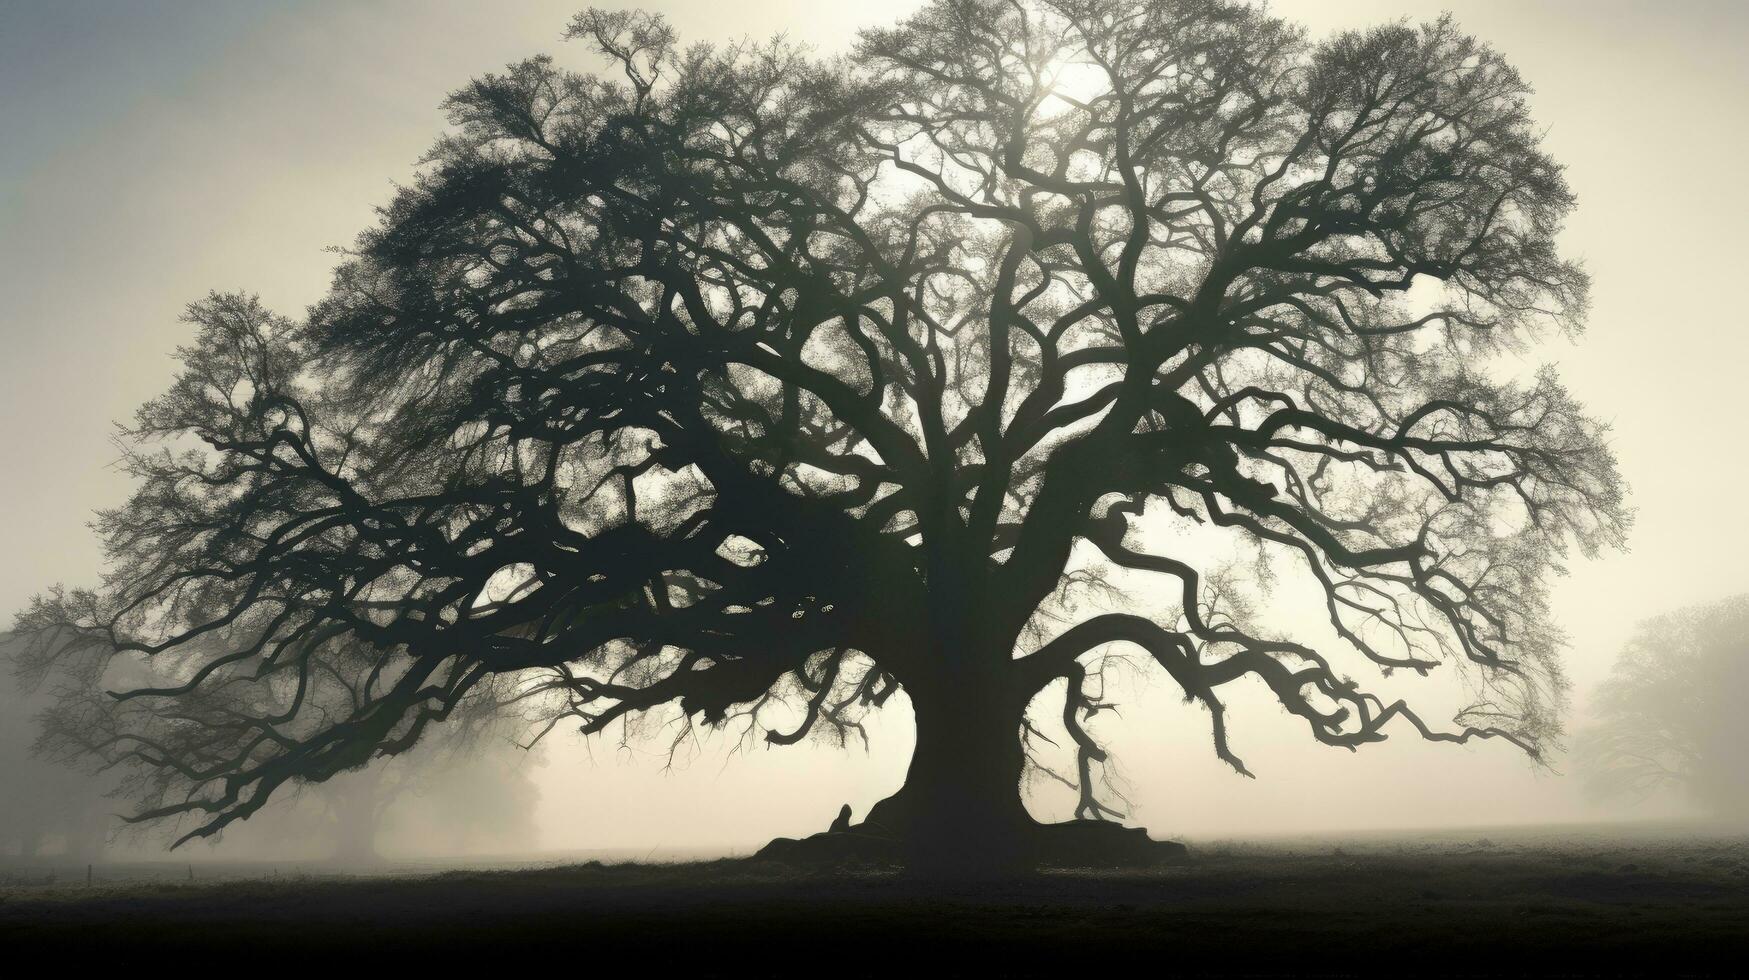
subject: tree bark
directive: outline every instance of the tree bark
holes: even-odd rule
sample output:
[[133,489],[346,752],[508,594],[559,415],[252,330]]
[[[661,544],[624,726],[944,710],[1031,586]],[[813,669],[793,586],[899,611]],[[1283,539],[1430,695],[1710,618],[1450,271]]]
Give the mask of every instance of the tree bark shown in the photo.
[[920,874],[958,877],[1018,869],[1028,863],[1028,832],[1038,826],[1027,813],[1019,790],[1024,762],[1020,731],[1024,707],[990,680],[979,686],[929,685],[909,689],[915,717],[916,745],[902,790],[872,809],[865,824],[898,838],[910,869]]
[[1041,866],[1142,867],[1183,859],[1187,852],[1181,843],[1151,840],[1145,831],[1103,821],[1079,820],[1043,825],[1028,815],[1020,792],[1025,758],[1020,731],[1029,694],[1016,680],[1009,661],[994,661],[974,673],[964,666],[921,683],[916,677],[906,683],[915,716],[916,746],[902,789],[874,806],[862,823],[846,828],[838,827],[802,840],[779,838],[760,851],[760,858],[807,864],[902,861],[911,873],[928,879],[973,880],[1008,876]]

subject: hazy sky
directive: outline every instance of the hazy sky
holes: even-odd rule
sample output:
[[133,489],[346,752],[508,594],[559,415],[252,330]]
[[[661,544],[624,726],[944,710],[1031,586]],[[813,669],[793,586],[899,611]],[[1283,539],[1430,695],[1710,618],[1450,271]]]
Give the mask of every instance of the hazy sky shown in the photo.
[[[333,245],[349,243],[441,128],[440,98],[475,74],[540,51],[583,65],[585,52],[558,39],[578,0],[317,2],[313,0],[0,0],[0,559],[0,618],[55,581],[91,583],[100,566],[86,520],[127,492],[108,442],[112,427],[172,377],[181,306],[212,289],[258,291],[268,305],[295,315],[324,292]],[[1738,404],[1749,375],[1749,325],[1736,289],[1749,263],[1749,208],[1740,181],[1749,147],[1749,5],[1723,0],[1277,0],[1272,8],[1321,32],[1452,10],[1464,27],[1500,47],[1536,86],[1535,111],[1582,201],[1564,241],[1595,277],[1591,329],[1574,346],[1560,341],[1525,358],[1555,361],[1581,400],[1615,425],[1615,443],[1639,513],[1630,553],[1583,562],[1556,587],[1556,615],[1575,640],[1569,658],[1579,710],[1632,623],[1665,608],[1749,590],[1749,525],[1739,509],[1749,478]],[[1251,699],[1233,707],[1234,741],[1260,779],[1241,780],[1210,758],[1202,716],[1158,682],[1129,701],[1114,745],[1134,786],[1138,819],[1159,834],[1503,822],[1587,817],[1570,780],[1529,770],[1521,757],[1498,745],[1456,749],[1401,740],[1353,755],[1316,746],[1269,705]],[[543,775],[545,840],[557,846],[647,846],[749,842],[820,828],[847,799],[862,808],[898,785],[911,738],[901,716],[877,730],[872,754],[754,748],[731,760],[724,745],[707,742],[689,768],[665,773],[658,757],[558,744]],[[918,6],[916,0],[651,0],[691,41],[784,33],[828,51],[844,44],[857,26],[888,21]]]

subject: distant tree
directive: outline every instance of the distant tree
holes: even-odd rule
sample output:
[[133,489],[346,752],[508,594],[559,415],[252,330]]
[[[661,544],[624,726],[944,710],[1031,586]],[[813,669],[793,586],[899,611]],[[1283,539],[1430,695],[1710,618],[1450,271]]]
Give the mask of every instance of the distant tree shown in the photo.
[[1749,692],[1749,595],[1668,613],[1643,622],[1623,649],[1610,676],[1597,691],[1593,723],[1575,737],[1575,766],[1593,794],[1604,799],[1640,801],[1662,791],[1680,791],[1719,817],[1749,819],[1749,772],[1744,769],[1744,753],[1749,750],[1749,718],[1740,708]]
[[13,656],[21,641],[0,632],[0,856],[30,857],[56,853],[78,860],[92,860],[103,853],[118,804],[107,796],[113,785],[103,774],[94,774],[83,768],[67,767],[38,757],[32,750],[37,739],[36,718],[54,703],[55,692],[21,682],[14,669]]
[[381,836],[396,805],[414,804],[424,815],[423,828],[449,838],[444,841],[427,840],[425,845],[460,849],[488,841],[507,851],[527,851],[535,846],[534,806],[538,798],[529,756],[515,740],[520,732],[516,716],[505,717],[499,705],[478,697],[409,750],[315,786],[339,860],[356,863],[376,860],[380,857]]
[[[42,787],[103,785],[149,804],[147,815],[124,818],[150,836],[160,828],[157,818],[188,813],[158,813],[185,788],[190,769],[214,760],[214,731],[271,715],[286,698],[323,717],[344,717],[365,711],[369,696],[354,682],[359,659],[372,660],[376,654],[353,643],[333,643],[309,654],[308,671],[295,692],[253,676],[253,665],[214,664],[225,657],[210,639],[146,658],[97,647],[96,655],[41,657],[61,646],[53,641],[37,644],[39,656],[23,658],[22,678],[33,688],[53,686],[58,694],[39,701],[31,728],[35,735],[32,763]],[[459,843],[496,840],[510,850],[526,849],[534,837],[533,806],[538,794],[531,780],[530,756],[516,739],[526,731],[526,719],[504,702],[505,684],[487,681],[450,705],[446,722],[417,743],[333,772],[299,772],[289,781],[297,799],[274,809],[264,823],[272,838],[322,841],[337,861],[363,864],[379,860],[378,839],[391,807],[428,796],[438,804],[421,824]],[[178,699],[173,708],[152,702],[155,692],[179,690],[197,682],[198,693]],[[49,826],[76,825],[69,814]],[[200,820],[191,836],[210,836]]]
[[398,851],[408,856],[489,852],[505,854],[530,852],[539,846],[539,830],[534,817],[540,793],[532,774],[539,762],[509,737],[509,726],[500,723],[491,730],[458,736],[459,725],[442,725],[409,751],[301,788],[287,800],[276,800],[248,821],[228,826],[222,842],[235,855],[294,845],[348,865],[374,864]]
[[[1214,751],[1234,767],[1219,689],[1255,677],[1323,743],[1351,748],[1382,739],[1393,722],[1432,740],[1504,739],[1536,756],[1557,734],[1562,682],[1543,583],[1568,545],[1615,545],[1625,526],[1623,496],[1603,433],[1549,371],[1508,381],[1491,356],[1581,324],[1587,279],[1554,245],[1574,197],[1538,141],[1519,74],[1448,21],[1341,34],[1320,42],[1258,8],[1220,0],[937,0],[894,29],[867,31],[849,57],[824,62],[782,43],[683,47],[659,16],[586,11],[569,28],[624,72],[616,83],[532,59],[474,81],[447,101],[453,127],[336,272],[330,296],[295,323],[234,294],[195,303],[183,374],[129,429],[138,493],[100,522],[112,567],[100,590],[46,595],[20,624],[156,657],[203,648],[178,686],[123,696],[198,729],[176,752],[137,751],[163,775],[149,815],[200,814],[204,834],[255,811],[277,788],[405,750],[488,678],[510,678],[591,733],[660,707],[790,744],[812,731],[843,737],[902,689],[915,716],[917,743],[905,785],[863,825],[901,839],[918,865],[951,872],[1027,860],[1044,844],[1020,794],[1029,704],[1056,681],[1076,751],[1081,817],[1112,815],[1095,790],[1105,753],[1084,722],[1103,705],[1087,681],[1107,654],[1138,647],[1210,714]],[[1197,555],[1160,554],[1142,527],[1211,523],[1326,596],[1332,639],[1276,638],[1241,620]],[[1474,698],[1446,730],[1368,691],[1331,657],[1376,669],[1460,674]],[[204,714],[209,687],[259,686],[257,713]],[[308,695],[328,671],[366,695],[345,711]],[[1075,583],[1104,583],[1111,608],[1082,617],[1064,597]]]

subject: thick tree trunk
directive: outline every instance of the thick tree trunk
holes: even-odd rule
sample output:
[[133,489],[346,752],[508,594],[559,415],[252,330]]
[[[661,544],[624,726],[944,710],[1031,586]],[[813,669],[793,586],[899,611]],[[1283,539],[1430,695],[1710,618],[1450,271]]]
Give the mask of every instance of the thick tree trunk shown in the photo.
[[373,767],[359,772],[346,774],[331,782],[330,811],[334,821],[334,862],[357,866],[373,865],[380,860],[376,840],[383,803],[380,798],[382,779],[380,768]]
[[337,824],[335,846],[332,860],[340,864],[355,866],[366,866],[378,863],[379,857],[376,847],[376,828],[374,820],[363,817],[347,819]]
[[1020,732],[1028,696],[1015,689],[1007,663],[998,661],[975,677],[970,669],[906,684],[915,715],[916,746],[903,788],[874,806],[862,823],[817,834],[804,840],[777,839],[759,853],[762,858],[805,864],[834,864],[850,861],[902,861],[911,873],[926,877],[964,880],[1003,876],[1041,866],[1145,866],[1184,858],[1183,845],[1151,840],[1144,831],[1093,820],[1041,825],[1027,813],[1020,790],[1025,757]]
[[1024,762],[1020,734],[1024,705],[1007,693],[999,681],[986,680],[981,686],[932,685],[910,689],[916,723],[916,747],[901,791],[874,807],[864,825],[896,836],[909,866],[919,873],[955,876],[1012,870],[1029,863],[1028,842],[1037,826],[1024,807],[1019,786]]
[[968,879],[1006,875],[1043,865],[1135,866],[1183,856],[1182,845],[1152,842],[1143,831],[1091,820],[1042,825],[1027,813],[1020,790],[1026,757],[1021,735],[1028,704],[1048,679],[1017,666],[1012,654],[1025,614],[1018,604],[1000,602],[983,593],[988,583],[971,579],[949,562],[933,570],[930,608],[916,656],[896,657],[890,662],[913,707],[916,743],[904,785],[899,792],[875,805],[860,825],[824,832],[803,840],[778,839],[760,851],[761,858],[807,863],[902,860],[912,873],[929,877]]

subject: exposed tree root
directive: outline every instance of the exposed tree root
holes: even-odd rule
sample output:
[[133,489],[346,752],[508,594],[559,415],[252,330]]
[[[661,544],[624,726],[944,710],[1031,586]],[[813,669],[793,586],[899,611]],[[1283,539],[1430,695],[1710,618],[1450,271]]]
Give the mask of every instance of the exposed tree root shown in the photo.
[[[1144,830],[1101,821],[1079,820],[1047,824],[1032,822],[1007,830],[990,829],[992,833],[1013,833],[1018,838],[1009,852],[1017,856],[1008,870],[1048,867],[1147,867],[1187,860],[1188,850],[1181,842],[1152,840]],[[778,838],[765,845],[754,857],[799,866],[826,867],[853,864],[914,865],[914,855],[924,850],[909,835],[878,822],[880,812],[878,808],[863,823],[850,825],[842,812],[832,829],[800,839]]]

